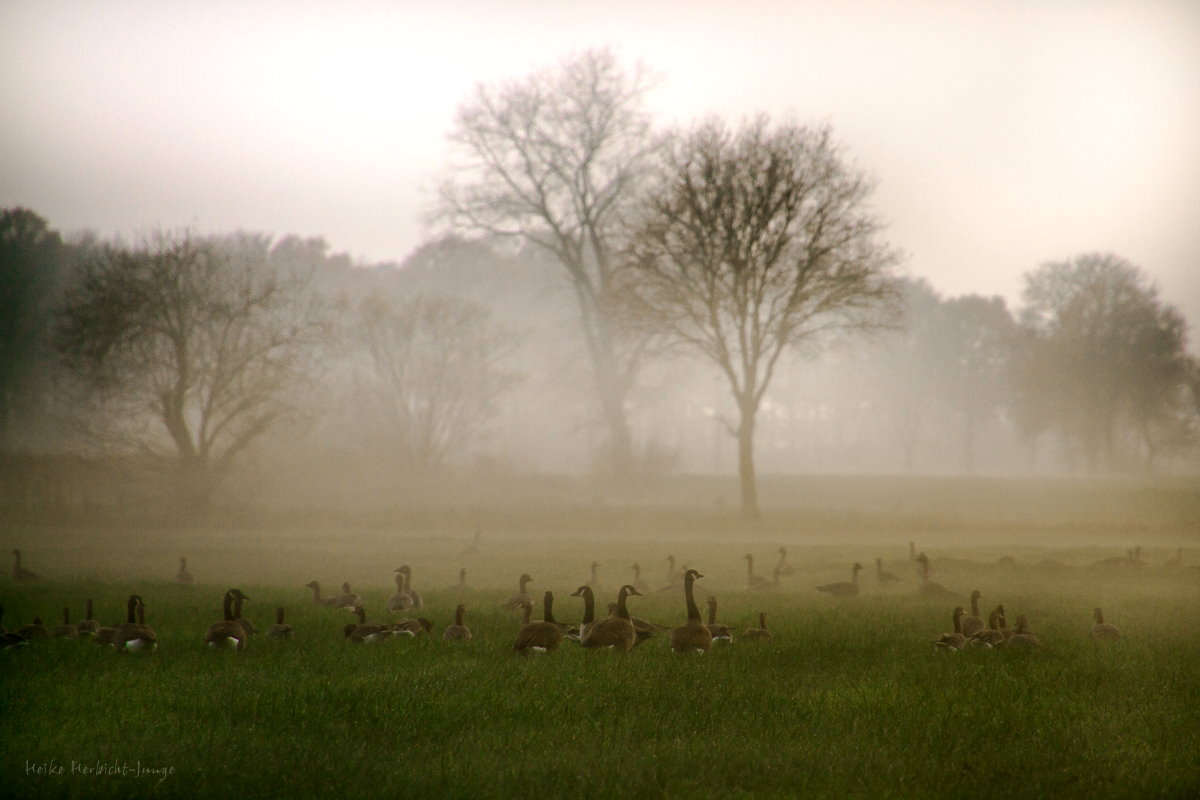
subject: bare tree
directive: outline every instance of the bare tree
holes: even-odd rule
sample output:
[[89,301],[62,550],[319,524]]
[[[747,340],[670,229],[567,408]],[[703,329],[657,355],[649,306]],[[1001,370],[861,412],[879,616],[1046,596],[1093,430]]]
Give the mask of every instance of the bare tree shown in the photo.
[[652,146],[648,116],[640,109],[648,80],[641,69],[630,75],[622,70],[610,50],[589,50],[567,59],[559,69],[540,71],[520,81],[478,86],[472,98],[460,106],[450,140],[463,158],[442,188],[438,215],[460,231],[502,237],[518,237],[552,253],[566,272],[578,303],[580,322],[616,474],[627,474],[632,461],[632,439],[626,412],[626,399],[645,350],[644,340],[624,338],[610,309],[619,221],[646,169]]
[[101,249],[84,267],[79,283],[70,291],[58,318],[57,345],[65,364],[96,404],[92,433],[103,433],[106,447],[173,457],[178,465],[186,513],[202,512],[233,461],[273,424],[300,410],[302,394],[315,376],[315,359],[327,325],[318,303],[306,294],[306,277],[276,273],[267,266],[267,240],[263,237],[235,237],[219,242],[183,234],[161,234],[137,250],[114,246]]
[[363,302],[360,309],[360,333],[370,358],[370,368],[364,381],[370,395],[375,399],[395,439],[399,456],[410,467],[437,468],[478,440],[497,412],[496,402],[517,378],[502,362],[512,349],[512,334],[492,322],[488,310],[476,303],[454,298],[417,296],[396,304],[377,292]]
[[865,207],[872,183],[844,163],[826,127],[815,130],[788,124],[772,128],[763,117],[733,133],[717,120],[671,139],[666,149],[660,182],[648,195],[628,250],[626,287],[632,313],[684,346],[696,349],[718,366],[727,379],[741,417],[729,431],[738,437],[742,511],[749,519],[759,516],[754,458],[755,417],[782,352],[801,343],[817,344],[820,333],[842,329],[864,329],[883,323],[897,295],[889,271],[898,256],[878,239],[880,224]]

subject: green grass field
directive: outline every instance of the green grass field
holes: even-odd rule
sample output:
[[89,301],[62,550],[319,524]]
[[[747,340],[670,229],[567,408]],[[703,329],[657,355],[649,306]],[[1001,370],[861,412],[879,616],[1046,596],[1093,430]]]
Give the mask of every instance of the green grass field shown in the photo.
[[[78,618],[89,596],[102,623],[120,619],[128,593],[141,593],[161,648],[149,656],[120,656],[86,641],[53,641],[0,652],[0,793],[7,797],[684,797],[1194,797],[1200,794],[1200,570],[1161,566],[1182,545],[1186,564],[1200,564],[1195,489],[1129,489],[1153,513],[1130,519],[1084,513],[1114,499],[1112,488],[1064,490],[1061,508],[1049,488],[981,485],[1003,508],[1039,496],[1036,514],[964,514],[925,492],[898,512],[875,486],[861,507],[846,501],[772,509],[760,526],[740,525],[730,511],[673,505],[414,510],[369,520],[276,520],[199,529],[9,524],[2,545],[20,547],[45,580],[31,585],[0,581],[9,629],[40,615],[51,625],[66,603]],[[664,635],[621,657],[567,643],[555,654],[524,658],[511,651],[519,619],[499,607],[523,570],[533,574],[532,593],[555,590],[558,619],[578,620],[582,603],[571,595],[597,559],[606,603],[639,561],[649,584],[662,583],[668,553],[705,573],[699,585],[719,597],[721,621],[745,629],[765,610],[775,637],[767,642],[735,641],[702,657],[673,654]],[[408,562],[438,632],[450,623],[455,602],[464,601],[475,639],[454,645],[435,637],[355,647],[341,638],[347,613],[313,605],[303,584],[315,578],[332,590],[345,579],[366,596],[369,618],[384,619],[391,571]],[[1011,620],[1024,613],[1045,647],[1038,653],[995,651],[935,653],[930,642],[949,627],[953,602],[919,598],[907,547],[911,539],[933,559],[933,579],[965,596],[978,587],[985,610],[1002,601]],[[282,604],[297,632],[290,643],[255,638],[244,653],[210,653],[202,641],[208,624],[220,618],[221,593],[235,585],[251,598],[245,614],[264,629]],[[797,570],[775,593],[748,593],[742,554],[752,552],[767,575],[780,544]],[[684,620],[683,596],[672,593],[630,599],[633,614],[672,625]],[[860,597],[836,600],[812,587],[847,579],[854,559],[866,564]],[[1090,641],[1091,609],[1099,604],[1126,637],[1106,647]],[[1143,545],[1145,568],[1095,568],[1093,561]],[[179,555],[187,555],[198,584],[187,588],[170,582]],[[876,556],[905,581],[885,591],[873,579]],[[463,555],[475,529],[483,531],[479,554]],[[465,566],[472,591],[450,589]],[[970,499],[930,483],[969,511]]]

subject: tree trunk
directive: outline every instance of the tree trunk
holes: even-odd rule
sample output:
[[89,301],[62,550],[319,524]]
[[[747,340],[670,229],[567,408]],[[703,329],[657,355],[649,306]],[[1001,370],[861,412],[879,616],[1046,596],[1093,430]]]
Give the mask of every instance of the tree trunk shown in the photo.
[[754,460],[755,409],[744,401],[741,405],[741,417],[737,432],[739,456],[739,473],[741,493],[741,509],[743,518],[752,521],[759,520],[759,511]]
[[607,433],[607,453],[614,477],[628,479],[633,477],[635,464],[633,454],[632,437],[625,410],[625,393],[621,387],[621,382],[611,353],[600,353],[594,363],[598,392],[601,403],[601,410]]

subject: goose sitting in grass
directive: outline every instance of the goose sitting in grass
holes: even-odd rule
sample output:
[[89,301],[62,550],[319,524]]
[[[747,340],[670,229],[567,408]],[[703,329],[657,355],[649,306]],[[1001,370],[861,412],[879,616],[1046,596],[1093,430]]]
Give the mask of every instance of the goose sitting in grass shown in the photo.
[[443,639],[447,641],[464,641],[472,638],[472,634],[469,628],[464,624],[464,617],[466,609],[465,605],[460,603],[456,606],[455,615],[455,622],[444,630],[443,635]]
[[759,612],[759,626],[756,628],[747,628],[741,636],[743,641],[748,640],[765,640],[773,637],[767,626],[767,613]]
[[711,650],[713,639],[712,633],[702,621],[694,595],[694,581],[704,576],[696,570],[687,570],[684,579],[687,619],[686,623],[674,629],[670,637],[670,646],[674,652],[694,652],[704,654]]
[[922,552],[916,559],[919,569],[920,584],[918,590],[921,595],[929,597],[945,598],[957,596],[953,592],[948,590],[940,584],[934,582],[929,579],[930,566],[927,556]]
[[961,620],[964,614],[963,606],[957,606],[952,614],[953,631],[941,634],[933,643],[936,651],[959,651],[965,646],[967,641],[961,630]]
[[41,580],[41,575],[23,567],[21,561],[22,555],[19,549],[14,548],[12,551],[14,558],[14,562],[12,570],[12,578],[14,582],[32,582]]
[[337,598],[331,597],[322,597],[321,593],[320,583],[314,580],[304,585],[313,590],[313,603],[320,606],[331,607],[335,606],[337,602]]
[[417,618],[406,618],[398,620],[392,624],[393,635],[412,638],[430,633],[433,629],[433,625],[431,621],[423,617]]
[[863,568],[862,563],[855,562],[852,567],[852,576],[851,581],[844,581],[827,584],[816,587],[818,591],[824,592],[837,597],[851,597],[855,596],[859,593],[858,574]]
[[517,593],[509,597],[503,604],[503,608],[507,610],[513,610],[520,609],[525,602],[532,602],[532,598],[527,589],[528,584],[534,580],[531,577],[528,573],[523,573],[519,579],[519,589]]
[[1002,606],[998,606],[989,613],[988,627],[975,633],[969,637],[969,644],[984,647],[996,647],[1004,641],[1005,637],[1003,632],[1000,628],[1000,620],[1003,614]]
[[423,599],[420,593],[412,588],[412,571],[410,565],[404,564],[396,570],[404,576],[403,590],[409,597],[411,608],[423,609]]
[[127,603],[127,622],[117,627],[112,639],[113,646],[119,653],[152,652],[157,649],[157,635],[153,628],[145,624],[145,605],[140,595],[131,595]]
[[285,611],[283,607],[277,607],[276,614],[276,622],[268,628],[266,634],[269,638],[278,639],[288,639],[292,638],[293,628],[290,624],[285,623],[284,619]]
[[86,636],[92,637],[96,636],[101,626],[93,617],[93,602],[90,598],[86,600],[86,618],[76,624],[77,635]]
[[524,654],[532,652],[551,652],[561,644],[563,633],[560,627],[553,622],[552,606],[553,602],[553,592],[547,591],[544,596],[544,620],[529,620],[533,605],[527,602],[523,605],[526,621],[519,631],[513,649]]
[[747,563],[747,589],[754,591],[759,591],[774,588],[771,580],[756,574],[754,570],[754,556],[748,553],[743,556]]
[[971,614],[963,617],[962,622],[962,632],[965,636],[970,637],[984,629],[984,622],[980,616],[979,607],[979,601],[982,596],[980,590],[973,590],[970,597],[971,610]]
[[210,649],[219,650],[229,649],[239,651],[244,649],[248,639],[248,635],[242,625],[236,618],[234,608],[234,601],[236,597],[244,597],[238,589],[230,589],[223,596],[223,619],[209,626],[206,633],[205,640]]
[[639,592],[631,585],[626,584],[619,589],[616,613],[602,620],[595,621],[581,638],[581,646],[589,648],[611,648],[616,651],[625,653],[630,651],[638,641],[638,635],[628,612],[627,600],[628,596],[641,596]]
[[352,612],[357,614],[357,609],[363,605],[364,599],[361,594],[352,591],[348,582],[344,582],[342,586],[342,593],[336,598],[335,607]]
[[[22,646],[26,644],[24,637],[9,631],[0,624],[0,649],[5,649],[12,647]],[[0,604],[0,623],[2,621],[4,609]]]
[[75,625],[70,622],[69,618],[70,616],[69,607],[63,607],[63,623],[57,626],[51,630],[51,637],[56,639],[67,638],[76,638],[78,633]]
[[1016,623],[1016,627],[1013,633],[1003,644],[1003,648],[1017,650],[1035,650],[1040,649],[1041,645],[1040,641],[1029,629],[1026,615],[1018,615]]
[[359,622],[345,625],[343,630],[345,638],[353,644],[378,644],[386,641],[391,637],[393,632],[390,626],[379,623],[366,623],[365,610],[362,605],[358,605],[353,610]]
[[45,640],[50,638],[50,632],[45,626],[40,616],[35,616],[32,622],[21,626],[16,629],[14,633],[25,641]]
[[717,599],[714,595],[710,595],[707,600],[708,614],[706,625],[710,632],[714,642],[720,641],[727,643],[732,642],[732,628],[727,625],[721,624],[716,622],[718,603]]
[[192,585],[194,582],[194,576],[187,570],[187,561],[185,557],[181,556],[179,560],[180,566],[174,577],[175,582],[185,585]]
[[1093,612],[1093,616],[1095,623],[1091,629],[1091,637],[1095,640],[1119,640],[1121,637],[1119,630],[1115,625],[1105,622],[1103,613],[1100,607],[1096,607]]

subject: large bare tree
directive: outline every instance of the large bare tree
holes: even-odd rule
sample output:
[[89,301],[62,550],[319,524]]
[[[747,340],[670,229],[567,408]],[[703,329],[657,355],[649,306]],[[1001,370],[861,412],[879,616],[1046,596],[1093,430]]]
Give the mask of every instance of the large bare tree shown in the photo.
[[646,169],[652,146],[649,117],[641,108],[648,81],[642,69],[628,74],[609,50],[589,50],[568,58],[560,67],[537,72],[524,79],[476,87],[474,95],[460,106],[450,139],[461,159],[444,185],[437,215],[462,232],[504,237],[516,237],[551,252],[564,269],[577,300],[583,335],[616,474],[627,474],[632,462],[632,440],[625,404],[644,351],[644,340],[623,336],[610,307],[621,217]]
[[647,195],[626,256],[629,305],[636,317],[711,360],[725,376],[739,412],[738,424],[729,428],[738,439],[742,510],[749,519],[759,515],[754,459],[755,418],[782,352],[801,343],[816,344],[821,333],[842,329],[862,329],[884,323],[896,297],[890,269],[898,256],[879,239],[880,223],[865,205],[873,184],[845,163],[826,128],[814,129],[787,124],[775,127],[761,117],[733,132],[717,119],[671,138],[665,150],[660,181]]
[[299,410],[307,386],[315,377],[314,360],[328,326],[317,302],[306,293],[307,278],[268,267],[268,241],[263,237],[230,237],[221,242],[182,234],[160,234],[139,248],[105,247],[86,265],[60,312],[56,343],[66,365],[96,406],[91,429],[108,448],[172,457],[179,468],[182,512],[203,512],[219,482],[241,452],[280,419]]

